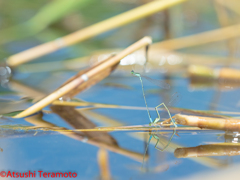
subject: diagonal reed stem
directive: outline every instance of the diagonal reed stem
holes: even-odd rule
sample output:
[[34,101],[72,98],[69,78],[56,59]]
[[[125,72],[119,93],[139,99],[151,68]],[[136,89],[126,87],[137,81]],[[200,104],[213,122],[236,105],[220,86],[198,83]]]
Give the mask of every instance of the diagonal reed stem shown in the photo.
[[240,35],[240,24],[236,24],[238,25],[234,25],[218,29],[205,32],[188,36],[179,38],[173,39],[168,40],[153,44],[151,48],[160,48],[172,50],[175,49],[180,49],[195,46],[205,44],[212,42],[227,40],[227,39],[239,37]]
[[104,71],[108,68],[113,66],[119,63],[121,59],[141,48],[152,43],[152,41],[150,37],[145,37],[130,46],[115,56],[100,64],[94,68],[90,68],[90,70],[85,72],[86,73],[81,76],[76,78],[71,81],[58,89],[37,103],[27,109],[21,113],[13,117],[15,118],[19,118],[27,116],[32,114],[40,110],[50,104],[55,100],[58,99],[76,88],[83,83],[89,80],[100,73]]

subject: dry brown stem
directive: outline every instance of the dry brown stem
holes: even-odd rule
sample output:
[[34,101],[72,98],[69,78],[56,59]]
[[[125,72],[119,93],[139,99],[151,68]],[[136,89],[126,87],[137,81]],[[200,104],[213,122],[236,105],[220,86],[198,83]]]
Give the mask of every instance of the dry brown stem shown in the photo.
[[240,131],[240,120],[238,119],[233,119],[215,118],[209,117],[193,116],[178,114],[176,114],[175,117],[175,121],[179,124],[185,125],[188,126],[192,126],[202,128],[214,129],[221,130]]
[[168,40],[153,44],[154,49],[155,48],[164,49],[174,50],[172,49],[180,49],[208,43],[213,42],[225,40],[232,38],[235,38],[240,36],[240,24],[236,24],[238,25],[234,25],[218,29],[205,32],[197,34],[184,37],[182,37],[175,39]]
[[76,92],[80,92],[79,91],[78,87],[84,83],[89,81],[92,83],[101,80],[101,77],[96,80],[92,81],[92,79],[97,77],[98,75],[102,75],[106,78],[106,73],[107,71],[109,75],[109,71],[110,69],[110,73],[120,61],[121,59],[135,51],[143,47],[152,43],[152,41],[150,37],[145,37],[130,46],[115,56],[99,64],[93,68],[91,68],[87,70],[80,76],[75,77],[69,81],[69,82],[58,89],[40,101],[14,117],[15,118],[19,118],[27,116],[32,114],[40,110],[46,106],[50,104],[57,99],[58,99],[69,93],[73,92],[73,96]]

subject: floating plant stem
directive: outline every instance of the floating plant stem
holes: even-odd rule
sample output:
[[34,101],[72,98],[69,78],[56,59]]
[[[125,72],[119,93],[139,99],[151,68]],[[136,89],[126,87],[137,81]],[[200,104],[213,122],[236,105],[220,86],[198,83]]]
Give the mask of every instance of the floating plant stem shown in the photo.
[[229,119],[217,118],[208,117],[194,116],[184,115],[180,114],[176,114],[175,117],[175,121],[179,124],[185,125],[188,126],[193,126],[201,128],[215,129],[220,130],[221,130],[240,131],[240,121],[239,119],[227,118]]
[[196,127],[183,127],[171,128],[153,127],[135,127],[133,126],[129,127],[125,126],[127,127],[122,126],[124,127],[99,127],[91,129],[72,129],[74,130],[67,129],[63,129],[55,127],[54,128],[50,127],[38,127],[39,130],[48,131],[61,131],[66,132],[64,131],[75,132],[85,132],[104,131],[108,132],[115,131],[147,131],[145,132],[152,131],[167,132],[171,131],[170,132],[175,130],[176,131],[211,131],[208,129],[204,129]]

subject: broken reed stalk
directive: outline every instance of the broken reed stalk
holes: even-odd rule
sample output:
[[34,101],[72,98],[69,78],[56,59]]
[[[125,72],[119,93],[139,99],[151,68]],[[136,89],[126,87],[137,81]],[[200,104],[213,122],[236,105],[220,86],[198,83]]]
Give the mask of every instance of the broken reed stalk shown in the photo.
[[72,80],[49,95],[38,102],[21,113],[13,117],[15,118],[19,118],[27,116],[32,114],[40,110],[50,104],[55,100],[65,95],[79,86],[83,83],[88,81],[89,80],[90,80],[107,69],[112,67],[119,63],[121,59],[132,53],[137,50],[152,43],[152,41],[150,37],[145,37],[130,46],[115,56],[106,61],[105,61],[94,68],[91,68],[82,75]]
[[229,142],[228,145],[220,145],[216,144],[210,145],[201,145],[196,147],[182,148],[177,148],[174,152],[174,156],[177,158],[184,158],[197,157],[216,156],[233,156],[240,155],[240,146],[238,145],[233,145],[235,144],[229,145]]
[[155,13],[159,11],[175,5],[182,2],[187,0],[169,0],[165,1],[157,0],[144,5],[116,16],[95,24],[93,25],[63,37],[38,46],[32,48],[14,55],[9,57],[7,60],[7,64],[12,67],[16,66],[47,54],[55,51],[61,48],[72,45],[90,38],[100,34],[104,32],[124,25],[135,21]]
[[[94,85],[104,79],[112,73],[117,67],[119,63],[117,61],[117,63],[107,68],[103,71],[102,71],[95,75],[91,78],[84,82],[80,85],[72,90],[68,93],[64,95],[61,99],[62,100],[68,100],[70,99],[79,93],[88,88]],[[84,70],[81,71],[74,76],[72,77],[59,87],[59,89],[67,84],[73,80],[82,77],[80,76],[85,76],[86,73],[94,69],[104,63],[111,59],[114,55],[111,56],[103,61],[97,63],[93,66],[88,69]]]
[[175,117],[175,121],[179,124],[188,126],[192,126],[202,128],[214,129],[219,130],[225,130],[236,131],[240,131],[240,119],[231,119],[215,118],[209,117],[193,116],[178,114],[176,114]]
[[240,36],[240,24],[236,24],[238,25],[234,25],[218,29],[205,32],[197,34],[179,38],[168,40],[153,44],[151,48],[160,48],[172,50],[175,49],[180,49],[195,46],[204,44],[212,42],[220,41],[225,40],[232,38],[236,38],[236,37]]

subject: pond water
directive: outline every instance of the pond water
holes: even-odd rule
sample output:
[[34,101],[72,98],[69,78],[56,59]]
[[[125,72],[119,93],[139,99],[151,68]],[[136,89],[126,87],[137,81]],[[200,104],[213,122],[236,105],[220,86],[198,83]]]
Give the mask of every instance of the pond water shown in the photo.
[[[199,110],[203,113],[214,116],[224,115],[239,119],[240,96],[238,83],[232,84],[216,81],[196,81],[189,76],[188,67],[193,64],[187,54],[212,57],[214,59],[211,68],[218,68],[226,65],[231,68],[239,68],[239,62],[233,60],[234,64],[230,64],[215,56],[227,57],[228,51],[225,42],[218,42],[202,46],[191,47],[169,54],[180,57],[181,61],[174,65],[168,62],[162,63],[167,56],[157,49],[149,52],[149,58],[153,52],[157,57],[148,60],[147,68],[139,65],[120,66],[112,74],[92,87],[75,96],[74,100],[106,104],[120,105],[116,108],[105,108],[101,107],[93,108],[85,107],[51,106],[45,107],[43,111],[27,117],[15,119],[8,116],[0,116],[0,176],[4,176],[4,172],[35,173],[34,179],[42,179],[44,171],[51,174],[59,172],[68,173],[66,178],[71,180],[69,172],[78,179],[108,179],[109,175],[113,179],[197,179],[201,177],[208,179],[232,178],[239,175],[238,167],[240,161],[239,134],[235,132],[215,130],[180,130],[176,132],[170,131],[143,131],[139,130],[104,132],[76,132],[54,131],[53,127],[63,127],[67,129],[82,129],[87,128],[146,125],[150,123],[142,92],[142,87],[139,79],[131,74],[132,69],[149,77],[169,84],[171,89],[164,89],[146,80],[143,80],[146,98],[153,120],[158,116],[154,108],[163,102],[169,107],[172,116],[179,113],[199,116],[192,110]],[[26,109],[40,99],[53,91],[82,69],[88,67],[94,60],[103,58],[103,54],[115,52],[117,48],[124,48],[146,35],[152,35],[154,42],[164,40],[164,28],[159,26],[163,24],[164,14],[159,13],[151,18],[139,21],[116,30],[111,31],[80,44],[62,49],[46,56],[37,59],[37,61],[22,65],[14,69],[8,83],[1,79],[0,96],[0,115]],[[5,43],[1,45],[2,58],[66,34],[77,29],[67,20],[83,20],[82,24],[78,24],[77,28],[89,25],[132,8],[140,4],[133,2],[129,4],[124,1],[97,1],[91,0],[95,3],[90,4],[91,12],[84,8],[80,14],[74,12],[61,21],[56,22],[46,29],[30,37],[26,38],[15,36],[16,40],[7,39]],[[197,33],[219,27],[215,13],[214,8],[205,1],[200,2],[194,0],[183,5],[178,9],[171,9],[172,18],[171,23],[173,39],[179,36]],[[88,61],[79,61],[70,68],[63,64],[70,59],[89,55]],[[26,7],[31,15],[39,9],[30,3],[22,2],[30,6],[20,8],[19,15]],[[0,13],[0,17],[13,24],[14,14],[8,17],[4,13]],[[158,108],[162,120],[170,118],[164,109]],[[198,63],[205,66],[210,63],[207,58]],[[145,56],[136,55],[128,58],[133,58],[137,61]],[[19,23],[28,18],[23,14],[17,22]],[[31,127],[48,127],[49,129],[28,128]],[[154,135],[149,144],[150,135]],[[104,53],[96,52],[104,49]],[[178,19],[179,12],[183,13]],[[7,8],[14,7],[8,4]],[[237,50],[234,55],[237,59]],[[225,146],[221,143],[230,143]],[[38,176],[41,170],[42,177]],[[157,148],[165,150],[160,152]],[[50,176],[44,179],[52,179]],[[109,3],[109,8],[105,6]]]
[[[148,132],[120,132],[109,133],[117,142],[120,147],[131,153],[123,154],[124,153],[108,151],[109,168],[113,179],[155,179],[160,178],[175,179],[184,178],[199,172],[204,173],[214,171],[222,171],[222,169],[239,162],[239,156],[202,157],[176,158],[173,153],[177,148],[190,147],[227,142],[231,142],[235,138],[231,135],[227,136],[225,131],[194,131],[188,132],[180,131],[173,138],[169,146],[162,152],[154,148],[156,141],[152,140],[148,150],[148,158],[143,165],[143,156],[149,136]],[[32,125],[31,121],[22,119],[4,118],[0,119],[2,128],[0,142],[2,151],[0,154],[2,160],[1,169],[6,171],[9,170],[19,172],[33,171],[54,172],[76,172],[78,179],[96,179],[100,177],[100,171],[97,158],[99,150],[99,146],[95,146],[90,143],[74,139],[66,135],[55,132],[34,130],[14,130],[9,126]],[[200,89],[194,90],[190,90],[190,81],[186,78],[173,78],[168,80],[171,84],[171,91],[162,89],[144,80],[147,101],[149,107],[154,107],[164,101],[168,95],[169,98],[174,92],[178,92],[181,96],[176,106],[182,108],[200,110],[209,110],[212,103],[215,111],[229,111],[237,110],[238,104],[239,89],[234,89],[230,91],[220,91],[220,96],[216,103],[214,97],[217,91],[212,88],[206,90]],[[116,72],[104,80],[88,90],[75,97],[91,102],[105,103],[128,106],[136,106],[143,107],[145,106],[142,94],[140,82],[138,78],[130,75],[121,76],[121,73]],[[146,110],[110,109],[83,110],[79,112],[87,117],[98,126],[140,125],[149,123],[148,115]],[[20,109],[31,105],[26,101],[20,99],[22,96],[17,95],[13,96],[2,95],[1,99],[8,98],[10,99],[1,102],[2,106],[6,105],[10,106],[18,104]],[[56,125],[62,127],[71,128],[68,123],[55,114],[44,113],[42,120]],[[159,148],[163,148],[170,137],[172,132],[163,135],[159,133],[154,134],[160,138]],[[21,82],[30,82],[39,75],[33,74],[31,76],[23,77]],[[150,77],[164,80],[162,74],[154,73]],[[61,76],[65,78],[70,77],[74,73],[61,73]],[[111,86],[115,82],[126,86],[127,88]],[[150,111],[152,117],[157,117],[156,112]],[[151,93],[151,89],[156,89],[157,93]],[[162,118],[168,118],[166,114],[162,113]],[[31,83],[33,88],[36,83]],[[106,83],[111,84],[106,87]],[[10,125],[6,128],[4,125]],[[53,82],[57,84],[60,82]],[[50,108],[43,108],[47,110]]]

